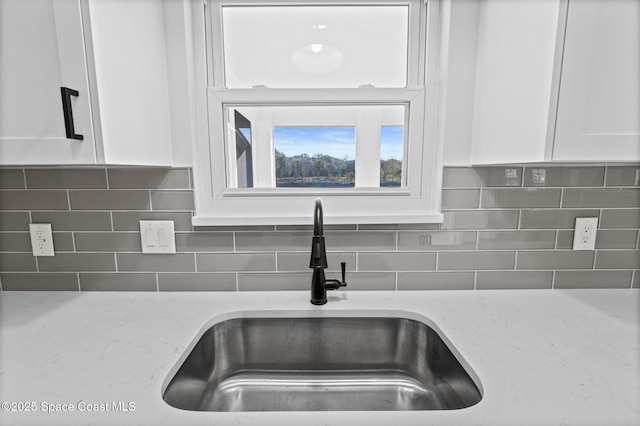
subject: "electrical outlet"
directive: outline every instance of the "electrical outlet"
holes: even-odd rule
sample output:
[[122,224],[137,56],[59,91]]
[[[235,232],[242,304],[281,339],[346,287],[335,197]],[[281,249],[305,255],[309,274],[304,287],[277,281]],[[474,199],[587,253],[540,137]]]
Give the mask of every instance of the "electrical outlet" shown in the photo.
[[596,237],[598,219],[596,216],[591,218],[576,218],[575,225],[573,245],[573,250],[594,250]]
[[53,256],[55,255],[53,243],[51,224],[29,224],[33,256]]

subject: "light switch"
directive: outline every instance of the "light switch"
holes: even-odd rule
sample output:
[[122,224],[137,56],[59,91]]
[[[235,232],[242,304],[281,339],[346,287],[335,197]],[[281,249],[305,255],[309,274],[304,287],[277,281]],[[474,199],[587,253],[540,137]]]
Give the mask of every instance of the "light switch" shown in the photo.
[[159,229],[158,232],[158,245],[161,247],[168,247],[169,245],[169,238],[168,233],[166,229]]
[[146,229],[144,232],[146,239],[145,244],[149,247],[154,247],[158,245],[157,240],[157,233],[156,229],[150,228],[152,229]]
[[140,228],[142,249],[142,253],[157,254],[176,254],[174,225],[174,221],[140,221]]

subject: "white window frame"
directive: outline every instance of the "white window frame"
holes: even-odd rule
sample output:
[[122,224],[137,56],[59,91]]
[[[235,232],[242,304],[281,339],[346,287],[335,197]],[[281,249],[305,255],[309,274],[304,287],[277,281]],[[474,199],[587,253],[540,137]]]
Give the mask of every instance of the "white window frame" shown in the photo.
[[[426,25],[417,25],[423,33],[409,37],[408,88],[306,89],[228,89],[223,86],[220,33],[212,37],[212,22],[220,18],[220,6],[224,4],[309,4],[296,0],[259,1],[229,0],[210,0],[203,5],[200,0],[192,0],[190,20],[194,78],[191,84],[195,119],[192,124],[194,139],[194,173],[195,205],[194,226],[312,224],[314,200],[322,197],[324,204],[325,224],[370,224],[437,223],[443,220],[440,208],[442,173],[442,131],[444,120],[444,103],[449,11],[449,0],[352,0],[347,4],[407,4],[411,7],[410,20],[426,20]],[[406,129],[404,162],[405,186],[398,188],[228,188],[224,114],[225,105],[239,106],[270,105],[350,105],[355,104],[408,105],[408,125]],[[322,0],[315,4],[344,4],[344,0]]]

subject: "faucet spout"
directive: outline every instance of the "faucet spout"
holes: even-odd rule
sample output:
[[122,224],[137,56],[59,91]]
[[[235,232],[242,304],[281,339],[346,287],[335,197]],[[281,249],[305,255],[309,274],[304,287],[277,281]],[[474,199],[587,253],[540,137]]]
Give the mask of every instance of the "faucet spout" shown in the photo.
[[314,216],[314,236],[323,236],[323,207],[321,199],[316,199],[315,205]]
[[317,199],[315,204],[314,217],[314,234],[312,239],[311,256],[309,267],[313,269],[313,273],[311,287],[311,303],[317,305],[322,305],[327,303],[326,290],[336,290],[347,285],[345,280],[346,270],[346,262],[341,262],[342,280],[333,279],[327,280],[323,271],[328,267],[326,256],[326,252],[325,241],[323,233],[323,214],[322,199]]

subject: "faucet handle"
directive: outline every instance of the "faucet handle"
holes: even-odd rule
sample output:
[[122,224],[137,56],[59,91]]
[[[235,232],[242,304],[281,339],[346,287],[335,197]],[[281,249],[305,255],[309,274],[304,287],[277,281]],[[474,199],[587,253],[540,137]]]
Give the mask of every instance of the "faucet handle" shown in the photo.
[[342,279],[340,285],[341,287],[345,287],[347,286],[346,279],[346,262],[341,262],[341,267]]

